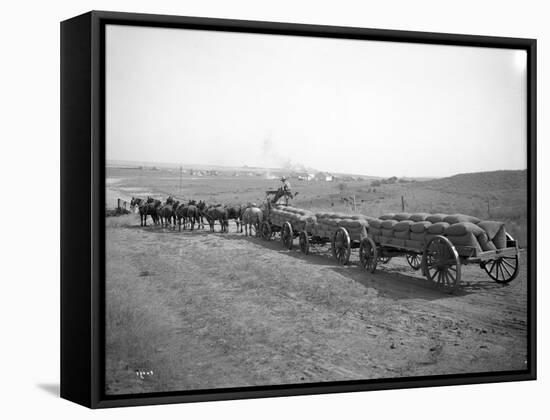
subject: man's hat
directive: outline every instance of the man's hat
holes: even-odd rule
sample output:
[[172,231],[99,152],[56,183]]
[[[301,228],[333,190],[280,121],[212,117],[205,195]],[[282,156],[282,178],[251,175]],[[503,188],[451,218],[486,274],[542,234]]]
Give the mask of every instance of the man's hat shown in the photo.
[[286,181],[286,177],[284,176],[282,176],[281,179],[281,181],[284,181],[282,182]]

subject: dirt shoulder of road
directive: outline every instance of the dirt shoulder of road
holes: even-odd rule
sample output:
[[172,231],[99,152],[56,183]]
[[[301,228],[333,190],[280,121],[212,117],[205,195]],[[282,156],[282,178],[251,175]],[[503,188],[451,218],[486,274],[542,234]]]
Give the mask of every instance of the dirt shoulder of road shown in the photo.
[[517,279],[505,287],[492,282],[478,266],[464,266],[463,287],[456,295],[448,295],[433,289],[419,272],[414,272],[403,258],[395,258],[372,275],[357,266],[357,255],[353,253],[351,266],[338,266],[325,247],[313,248],[307,257],[296,250],[284,250],[278,241],[266,242],[234,233],[181,232],[140,227],[135,214],[107,226],[106,306],[107,310],[106,393],[115,394],[316,382],[515,370],[525,368],[527,347],[526,251],[521,254],[521,270]]

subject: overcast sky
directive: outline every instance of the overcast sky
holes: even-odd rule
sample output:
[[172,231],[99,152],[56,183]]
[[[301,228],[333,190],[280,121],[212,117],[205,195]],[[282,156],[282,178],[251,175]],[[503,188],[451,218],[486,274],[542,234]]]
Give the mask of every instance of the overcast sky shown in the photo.
[[511,50],[235,33],[108,25],[106,41],[106,137],[107,159],[211,165],[284,167],[289,165],[304,166],[321,170],[379,176],[444,176],[467,172],[526,168],[526,55],[524,51]]

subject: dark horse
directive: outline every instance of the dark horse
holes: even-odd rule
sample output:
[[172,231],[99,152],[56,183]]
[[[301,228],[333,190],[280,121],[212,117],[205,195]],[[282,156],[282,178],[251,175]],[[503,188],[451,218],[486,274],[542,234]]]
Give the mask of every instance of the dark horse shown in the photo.
[[138,198],[133,197],[131,201],[131,206],[138,206],[140,217],[140,226],[146,226],[147,216],[150,215],[155,225],[158,221],[157,214],[157,209],[161,204],[159,200],[155,200],[151,197],[149,197],[145,200]]
[[227,212],[228,221],[229,220],[234,219],[237,227],[237,232],[239,232],[239,226],[241,234],[243,232],[242,221],[242,214],[245,208],[243,206],[239,205],[226,205],[224,207]]
[[140,198],[132,197],[130,204],[132,211],[136,211],[134,210],[136,206],[139,207],[144,201],[144,200]]
[[204,229],[204,221],[203,216],[204,218],[207,205],[206,207],[206,202],[201,200],[200,200],[197,206],[198,209],[200,214],[199,219],[199,225],[201,229]]
[[228,213],[226,209],[221,206],[212,206],[207,208],[205,212],[205,216],[210,226],[211,232],[214,232],[214,225],[216,220],[218,220],[220,224],[221,228],[221,232],[228,232]]
[[178,204],[178,205],[174,210],[174,216],[177,221],[179,227],[179,231],[181,231],[182,227],[182,221],[183,223],[183,229],[185,229],[186,222],[187,218],[188,209],[189,205],[184,203],[180,204]]
[[174,201],[173,197],[169,196],[164,204],[158,207],[157,214],[160,220],[161,227],[168,227],[174,219],[174,210],[173,212],[174,205]]
[[187,217],[189,221],[191,227],[190,228],[192,232],[194,229],[195,223],[199,223],[199,227],[200,225],[200,212],[196,204],[196,200],[190,200],[188,204],[187,213]]

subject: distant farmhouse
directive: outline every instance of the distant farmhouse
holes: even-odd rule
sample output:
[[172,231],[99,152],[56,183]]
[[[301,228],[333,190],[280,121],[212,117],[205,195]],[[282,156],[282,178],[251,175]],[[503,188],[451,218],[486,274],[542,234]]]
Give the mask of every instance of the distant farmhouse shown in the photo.
[[294,178],[303,181],[312,181],[315,177],[315,175],[311,173],[303,172],[295,172],[290,175],[291,178]]
[[315,176],[314,180],[315,179],[317,181],[321,181],[332,182],[334,179],[333,175],[329,173],[325,172],[318,172]]

